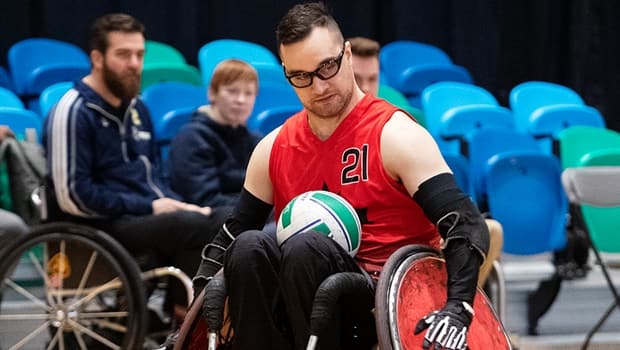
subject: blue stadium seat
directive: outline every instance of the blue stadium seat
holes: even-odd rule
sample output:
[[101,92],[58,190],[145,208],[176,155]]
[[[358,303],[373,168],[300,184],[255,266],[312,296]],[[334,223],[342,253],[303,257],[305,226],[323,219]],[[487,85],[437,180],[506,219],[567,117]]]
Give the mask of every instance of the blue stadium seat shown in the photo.
[[575,125],[584,125],[605,128],[605,120],[597,109],[585,105],[581,97],[573,90],[564,86],[552,83],[536,81],[530,81],[515,86],[510,93],[510,106],[515,116],[515,122],[518,130],[528,133],[540,140],[541,147],[549,153],[553,153],[553,142],[557,140],[557,134],[562,130]]
[[54,106],[62,97],[65,93],[73,87],[74,82],[61,82],[50,85],[41,92],[39,99],[40,109],[40,113],[41,117],[46,118],[49,112]]
[[157,138],[159,138],[158,134],[162,129],[161,123],[163,123],[164,117],[168,112],[184,108],[196,108],[201,105],[208,104],[207,90],[203,87],[180,82],[166,82],[154,84],[142,92],[142,98],[148,108],[152,118]]
[[406,95],[411,105],[417,108],[421,108],[420,94],[425,87],[439,81],[455,81],[469,83],[473,81],[470,73],[463,67],[453,64],[449,56],[438,47],[413,41],[402,40],[389,43],[381,48],[379,57],[381,66],[388,84]]
[[492,217],[502,223],[504,231],[504,239],[503,252],[520,255],[529,255],[553,251],[563,248],[566,243],[565,228],[568,210],[568,203],[561,184],[561,168],[557,157],[540,152],[518,151],[510,151],[497,154],[490,158],[486,163],[485,180],[485,191],[487,196],[489,211]]
[[471,135],[468,141],[469,151],[470,175],[472,190],[472,197],[478,204],[482,211],[486,211],[488,208],[486,200],[485,186],[485,173],[488,160],[495,155],[505,152],[512,151],[528,151],[537,152],[543,154],[535,140],[529,135],[525,134],[509,129],[481,129]]
[[258,63],[253,65],[256,70],[257,70],[259,82],[259,86],[263,83],[270,83],[289,84],[289,83],[284,74],[283,69],[281,65],[275,66],[277,65],[269,64]]
[[263,135],[267,134],[284,123],[288,118],[301,110],[300,105],[291,105],[289,106],[282,106],[269,108],[264,110],[253,117],[254,118],[248,120],[248,129],[259,133]]
[[183,126],[190,121],[196,109],[195,107],[185,107],[172,110],[164,114],[159,123],[155,127],[155,132],[161,156],[164,173],[164,175],[167,175],[167,162],[169,147],[172,140]]
[[554,104],[584,105],[583,99],[573,90],[565,86],[553,83],[540,81],[529,81],[517,85],[510,90],[509,97],[509,105],[515,116],[517,127],[521,130],[526,130],[529,118],[536,109]]
[[459,154],[443,153],[443,157],[446,162],[451,169],[456,180],[458,187],[466,193],[471,194],[472,192],[471,187],[469,163],[467,159],[463,155]]
[[14,87],[12,79],[9,73],[5,68],[0,66],[0,87],[2,87],[13,91]]
[[427,127],[431,133],[436,134],[438,130],[443,116],[445,112],[452,108],[467,105],[482,105],[499,106],[499,104],[493,95],[484,88],[472,84],[457,82],[438,82],[428,86],[422,91],[421,96],[422,107],[426,118]]
[[42,134],[42,119],[35,113],[29,110],[21,108],[0,107],[0,125],[6,125],[10,127],[15,134],[17,139],[26,139],[28,135],[27,129],[31,129],[35,131],[37,141],[40,141]]
[[259,85],[259,89],[253,111],[248,120],[248,124],[253,119],[257,117],[257,115],[264,111],[275,107],[288,106],[298,106],[298,110],[303,108],[294,90],[290,84],[286,83],[286,84],[271,82],[266,82]]
[[17,108],[23,109],[25,108],[23,103],[21,100],[15,93],[8,89],[1,87],[0,88],[0,107],[4,107]]
[[234,58],[242,60],[254,66],[259,64],[272,65],[281,69],[281,66],[276,56],[267,48],[259,44],[247,41],[232,39],[220,39],[206,43],[199,49],[198,56],[198,62],[200,70],[202,74],[202,81],[205,86],[209,86],[210,80],[215,66],[220,62],[226,59],[230,59]]
[[480,129],[489,128],[514,128],[513,116],[509,110],[500,106],[495,98],[487,90],[471,84],[456,82],[441,82],[429,86],[422,91],[422,102],[426,118],[427,127],[437,140],[441,140],[441,148],[444,152],[453,153],[461,153],[467,155],[467,140],[471,134]]
[[43,38],[33,38],[20,41],[10,46],[8,54],[8,62],[17,95],[35,96],[40,94],[44,88],[54,83],[64,81],[73,81],[81,78],[90,72],[90,61],[86,53],[76,45],[66,42]]

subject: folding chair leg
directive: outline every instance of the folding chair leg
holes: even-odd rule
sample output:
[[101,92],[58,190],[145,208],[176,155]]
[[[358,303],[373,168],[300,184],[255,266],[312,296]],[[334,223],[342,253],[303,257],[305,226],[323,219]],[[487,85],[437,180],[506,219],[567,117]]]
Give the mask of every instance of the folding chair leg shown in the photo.
[[592,337],[604,323],[611,314],[616,307],[620,308],[620,304],[614,301],[608,308],[604,314],[599,320],[595,326],[591,329],[587,335],[585,340],[581,348],[581,350],[586,350]]
[[587,238],[592,249],[595,255],[595,257],[600,266],[604,276],[611,291],[613,295],[614,299],[612,304],[601,318],[597,323],[590,331],[587,336],[582,347],[582,350],[586,350],[592,337],[598,330],[607,319],[617,305],[620,310],[620,296],[614,285],[610,275],[605,264],[602,259],[599,252],[594,245],[588,233]]

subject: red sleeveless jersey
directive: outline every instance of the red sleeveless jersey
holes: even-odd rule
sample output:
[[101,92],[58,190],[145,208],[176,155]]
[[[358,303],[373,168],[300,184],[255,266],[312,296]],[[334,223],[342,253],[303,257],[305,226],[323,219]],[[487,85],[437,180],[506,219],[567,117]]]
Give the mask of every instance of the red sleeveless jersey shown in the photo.
[[[426,244],[438,248],[440,237],[433,224],[428,220],[419,206],[411,197],[403,185],[392,178],[384,169],[380,152],[380,140],[383,126],[398,109],[381,99],[366,95],[354,108],[327,140],[322,141],[313,134],[307,121],[307,112],[303,110],[291,117],[285,122],[275,140],[271,151],[269,169],[273,189],[275,215],[277,219],[285,205],[298,194],[313,190],[327,190],[343,197],[356,209],[362,224],[362,240],[356,258],[359,262],[382,265],[395,250],[406,244]],[[411,150],[416,153],[425,150]]]

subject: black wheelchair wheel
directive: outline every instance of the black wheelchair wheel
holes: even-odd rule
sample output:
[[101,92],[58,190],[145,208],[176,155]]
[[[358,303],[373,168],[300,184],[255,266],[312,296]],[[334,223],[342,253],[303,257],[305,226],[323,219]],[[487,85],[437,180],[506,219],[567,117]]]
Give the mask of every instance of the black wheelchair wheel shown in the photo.
[[376,288],[375,299],[375,317],[379,349],[400,349],[401,340],[397,328],[395,302],[398,292],[398,288],[406,268],[413,261],[426,257],[439,257],[441,253],[429,246],[423,245],[408,245],[399,249],[390,256],[383,268]]
[[56,223],[37,226],[28,234],[9,244],[0,263],[0,330],[0,349],[141,349],[146,324],[146,299],[139,268],[127,251],[109,235],[99,230],[68,223]]

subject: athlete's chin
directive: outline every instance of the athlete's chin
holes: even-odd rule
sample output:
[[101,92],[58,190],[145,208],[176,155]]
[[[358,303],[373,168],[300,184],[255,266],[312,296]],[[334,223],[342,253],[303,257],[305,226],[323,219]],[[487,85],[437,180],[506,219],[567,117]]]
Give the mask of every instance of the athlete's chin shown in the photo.
[[337,117],[342,109],[342,103],[340,99],[332,99],[328,102],[318,103],[314,103],[306,108],[317,116],[321,118],[330,118]]

